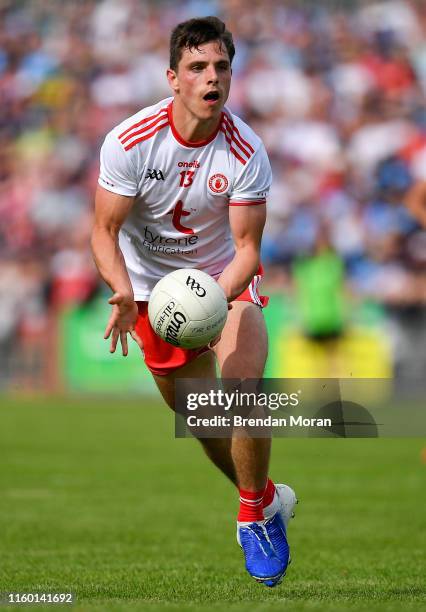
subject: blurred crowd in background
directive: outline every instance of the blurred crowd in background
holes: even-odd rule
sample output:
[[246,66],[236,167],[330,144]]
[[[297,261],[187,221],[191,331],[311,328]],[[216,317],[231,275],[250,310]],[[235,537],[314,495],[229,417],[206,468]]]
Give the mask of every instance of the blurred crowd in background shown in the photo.
[[105,134],[125,117],[171,94],[165,77],[170,30],[183,19],[213,14],[222,18],[232,32],[237,51],[233,65],[233,82],[228,107],[250,124],[265,142],[273,168],[274,182],[268,204],[269,218],[264,237],[263,258],[272,285],[291,292],[294,261],[327,249],[343,263],[346,288],[356,300],[371,299],[391,309],[423,309],[426,302],[426,236],[402,203],[411,182],[426,178],[426,3],[422,0],[391,0],[383,2],[304,2],[293,0],[184,0],[148,2],[141,0],[75,0],[71,2],[2,0],[0,10],[0,345],[42,336],[48,331],[48,311],[89,299],[100,285],[91,259],[89,241],[99,164],[99,150]]

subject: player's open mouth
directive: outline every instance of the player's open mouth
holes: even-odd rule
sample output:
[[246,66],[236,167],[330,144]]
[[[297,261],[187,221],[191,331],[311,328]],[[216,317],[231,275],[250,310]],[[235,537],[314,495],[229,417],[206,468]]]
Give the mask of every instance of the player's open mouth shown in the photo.
[[211,91],[206,94],[203,97],[204,100],[212,104],[218,101],[220,97],[220,95],[218,91]]

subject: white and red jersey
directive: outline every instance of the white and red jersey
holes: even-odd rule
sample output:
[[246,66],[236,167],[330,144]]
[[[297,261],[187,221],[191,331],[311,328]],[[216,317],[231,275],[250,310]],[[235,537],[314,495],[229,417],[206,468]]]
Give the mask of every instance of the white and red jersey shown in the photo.
[[142,110],[123,122],[108,134],[101,149],[100,185],[113,193],[135,197],[135,202],[120,231],[119,244],[124,256],[136,300],[147,301],[156,282],[166,274],[178,268],[190,267],[201,269],[217,278],[234,256],[234,248],[229,222],[229,206],[244,206],[265,203],[272,177],[269,161],[263,143],[244,122],[224,108],[218,128],[207,140],[193,144],[186,142],[177,132],[173,124],[172,111],[173,98],[167,98],[157,104]]

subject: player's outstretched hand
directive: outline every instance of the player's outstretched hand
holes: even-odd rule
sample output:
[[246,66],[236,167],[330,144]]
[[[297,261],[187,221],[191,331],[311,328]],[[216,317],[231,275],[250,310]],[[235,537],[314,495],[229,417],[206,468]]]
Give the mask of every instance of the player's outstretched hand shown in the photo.
[[118,340],[120,338],[123,356],[127,356],[128,352],[127,334],[128,332],[138,345],[142,351],[143,347],[142,341],[136,332],[135,327],[138,315],[138,308],[136,302],[132,299],[116,292],[108,301],[113,307],[111,315],[105,330],[104,339],[108,339],[111,335],[110,353],[114,353],[116,349]]

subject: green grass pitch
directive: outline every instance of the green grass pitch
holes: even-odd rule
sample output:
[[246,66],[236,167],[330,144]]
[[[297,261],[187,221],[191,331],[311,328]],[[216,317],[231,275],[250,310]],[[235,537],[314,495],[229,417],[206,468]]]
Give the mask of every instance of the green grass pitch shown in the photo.
[[[235,516],[238,499],[232,487],[207,461],[195,440],[175,440],[173,415],[157,401],[81,399],[20,400],[2,399],[0,413],[0,591],[51,592],[74,592],[76,600],[73,610],[148,610],[216,610],[261,612],[311,610],[425,610],[426,550],[426,465],[422,460],[423,439],[377,439],[357,440],[323,439],[275,439],[270,474],[294,487],[301,501],[288,531],[294,560],[282,585],[270,590],[254,582],[244,570],[242,554],[235,541]],[[71,609],[59,606],[39,607],[35,609]]]

